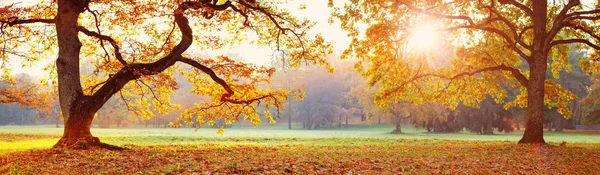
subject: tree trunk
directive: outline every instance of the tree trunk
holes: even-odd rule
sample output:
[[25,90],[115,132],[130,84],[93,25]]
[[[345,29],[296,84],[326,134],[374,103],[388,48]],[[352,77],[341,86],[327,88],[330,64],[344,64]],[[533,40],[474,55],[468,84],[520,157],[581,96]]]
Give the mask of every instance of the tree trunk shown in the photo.
[[514,117],[514,121],[516,126],[516,130],[519,130],[517,131],[521,130],[520,126],[519,122],[520,124],[520,119],[519,121],[520,117],[519,118],[520,114],[518,114],[513,116],[516,116]]
[[489,113],[485,115],[487,116],[485,120],[486,124],[484,128],[483,134],[493,134],[493,126],[492,126],[494,118],[495,113]]
[[94,114],[93,112],[78,112],[72,111],[71,116],[65,123],[64,131],[63,136],[54,146],[54,148],[86,148],[89,146],[97,146],[102,145],[97,137],[93,137],[90,131],[91,126]]
[[57,114],[56,119],[56,127],[59,128],[59,124],[60,118]]
[[543,136],[544,112],[543,114],[544,106],[544,85],[546,65],[544,62],[543,65],[537,65],[531,66],[531,74],[527,94],[528,92],[528,101],[527,118],[526,122],[525,131],[519,143],[545,143]]
[[78,37],[77,21],[79,15],[89,4],[90,0],[58,0],[58,12],[56,18],[56,30],[59,49],[58,58],[56,62],[58,77],[58,85],[60,106],[65,120],[64,131],[62,138],[53,147],[73,147],[80,144],[75,143],[81,143],[81,145],[90,145],[99,144],[99,140],[91,135],[90,129],[94,114],[98,110],[93,110],[81,107],[84,101],[80,80],[79,61],[79,57],[80,49],[82,45]]
[[533,30],[534,34],[533,41],[533,51],[529,59],[530,77],[527,86],[527,93],[528,97],[527,102],[527,118],[525,131],[519,143],[536,143],[541,144],[545,143],[543,136],[543,123],[544,118],[543,114],[544,106],[544,94],[545,76],[547,68],[547,58],[548,48],[545,48],[546,44],[545,44],[547,24],[547,0],[538,0],[533,3]]
[[[288,129],[292,129],[292,115],[291,117],[292,110],[291,101],[291,97],[288,97]],[[289,79],[288,80],[289,82]]]
[[565,120],[563,116],[557,115],[557,119],[555,123],[555,131],[560,132],[564,131],[563,130],[563,128],[564,122]]
[[378,124],[381,124],[381,118],[382,117],[378,116]]
[[347,115],[345,118],[345,128],[348,128],[349,127],[348,122],[349,118]]
[[401,128],[401,118],[398,116],[395,117],[395,123],[394,121],[395,125],[395,130],[392,132],[397,133],[402,133]]

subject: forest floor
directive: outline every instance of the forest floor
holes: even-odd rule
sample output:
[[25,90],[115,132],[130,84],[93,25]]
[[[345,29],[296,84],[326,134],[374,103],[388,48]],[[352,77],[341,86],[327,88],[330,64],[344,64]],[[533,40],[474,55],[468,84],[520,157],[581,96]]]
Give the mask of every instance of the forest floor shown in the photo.
[[481,135],[469,133],[435,134],[404,127],[406,134],[388,134],[394,127],[374,125],[311,131],[301,130],[287,130],[287,126],[261,126],[257,129],[247,128],[227,128],[224,135],[217,135],[215,129],[200,129],[197,133],[190,129],[148,129],[144,128],[110,129],[93,129],[92,133],[105,142],[127,148],[123,151],[113,151],[101,149],[79,150],[49,149],[60,137],[61,129],[44,127],[0,127],[0,171],[18,174],[213,174],[410,174],[587,174],[600,173],[600,133],[569,133],[547,132],[545,138],[549,145],[525,145],[515,144],[523,132],[517,132],[509,134]]

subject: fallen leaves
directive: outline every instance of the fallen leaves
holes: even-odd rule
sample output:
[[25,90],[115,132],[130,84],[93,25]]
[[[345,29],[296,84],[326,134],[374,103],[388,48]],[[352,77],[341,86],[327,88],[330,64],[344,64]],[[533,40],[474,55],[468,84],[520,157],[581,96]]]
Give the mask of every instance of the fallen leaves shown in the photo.
[[11,153],[4,155],[11,163],[11,171],[16,172],[40,174],[130,174],[136,173],[151,174],[351,174],[379,174],[398,174],[402,173],[415,174],[430,173],[441,174],[495,174],[499,173],[518,174],[591,174],[600,171],[600,144],[571,144],[562,146],[552,145],[519,145],[513,142],[485,141],[419,140],[389,139],[332,139],[302,139],[298,140],[282,139],[278,142],[261,143],[243,142],[222,142],[181,145],[142,146],[128,145],[126,151],[110,151],[102,149],[78,150],[50,149]]

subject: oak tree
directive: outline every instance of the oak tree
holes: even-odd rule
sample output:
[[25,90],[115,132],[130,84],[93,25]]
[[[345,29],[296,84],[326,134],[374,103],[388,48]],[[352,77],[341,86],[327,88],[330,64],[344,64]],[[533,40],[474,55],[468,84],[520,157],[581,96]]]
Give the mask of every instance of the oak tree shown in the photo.
[[[178,74],[184,76],[193,86],[191,93],[209,97],[209,101],[200,103],[183,111],[174,127],[197,122],[199,127],[205,124],[215,124],[215,120],[223,120],[227,123],[236,122],[240,117],[257,125],[261,120],[257,110],[259,105],[275,111],[284,109],[283,102],[297,89],[279,89],[259,88],[259,84],[268,82],[275,69],[235,61],[225,56],[211,58],[201,57],[194,52],[211,52],[247,41],[262,46],[285,50],[288,65],[297,66],[301,63],[329,65],[323,58],[331,52],[331,47],[321,35],[309,33],[314,24],[307,20],[298,19],[286,9],[286,4],[282,2],[260,2],[253,0],[195,0],[185,1],[177,0],[139,1],[85,0],[45,0],[33,6],[22,6],[11,4],[0,8],[0,43],[2,51],[0,57],[4,61],[14,57],[29,63],[45,58],[57,57],[54,68],[50,65],[51,75],[58,80],[51,84],[57,84],[61,110],[65,120],[64,134],[54,147],[71,147],[79,145],[102,145],[98,138],[91,135],[90,126],[96,112],[112,97],[135,96],[139,98],[123,98],[125,105],[138,116],[153,116],[155,112],[163,114],[178,107],[170,102],[170,94],[179,87],[172,75]],[[83,64],[94,68],[92,75],[84,75],[79,72]],[[273,121],[271,113],[265,112],[265,119]]]
[[[451,1],[439,0],[423,1],[403,0],[381,1],[353,0],[343,5],[334,16],[341,20],[343,28],[348,31],[352,39],[349,49],[345,52],[345,57],[356,57],[363,61],[356,66],[370,79],[370,83],[383,85],[376,99],[381,105],[400,100],[409,100],[417,103],[432,102],[439,102],[452,108],[461,103],[477,107],[479,102],[488,94],[507,107],[516,106],[527,107],[526,129],[520,143],[545,143],[543,136],[543,106],[554,107],[567,118],[570,116],[569,103],[575,96],[561,87],[558,83],[546,77],[546,72],[549,68],[556,78],[562,69],[570,72],[571,66],[567,58],[571,44],[590,51],[589,56],[580,58],[579,62],[584,70],[591,74],[599,69],[600,49],[600,27],[597,22],[600,18],[600,10],[597,4],[583,4],[578,0],[558,1],[536,0],[485,0],[469,1],[461,0]],[[446,41],[442,46],[454,49],[451,60],[432,60],[414,52],[402,52],[411,36],[422,23],[430,23]],[[501,99],[507,93],[502,84],[521,88],[521,94],[513,101],[505,102]],[[431,54],[438,54],[440,46],[425,52]],[[363,63],[368,65],[363,68]]]

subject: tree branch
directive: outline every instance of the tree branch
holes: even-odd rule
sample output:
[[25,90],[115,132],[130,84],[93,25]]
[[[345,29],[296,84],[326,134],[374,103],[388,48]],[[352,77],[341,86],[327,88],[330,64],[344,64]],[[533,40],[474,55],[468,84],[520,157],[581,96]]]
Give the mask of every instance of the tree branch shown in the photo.
[[16,17],[12,17],[4,20],[0,20],[0,23],[7,24],[10,26],[22,24],[41,23],[52,24],[56,23],[54,19],[19,19]]
[[471,17],[467,16],[456,16],[443,14],[437,13],[432,12],[424,9],[418,8],[414,6],[409,3],[402,0],[400,0],[400,2],[399,3],[404,5],[408,8],[419,12],[424,13],[428,15],[440,18],[451,19],[463,20],[467,21],[470,25],[475,25],[475,24]]
[[233,95],[235,93],[234,92],[231,88],[224,80],[217,76],[215,72],[211,69],[207,67],[192,59],[183,57],[179,57],[179,59],[178,60],[182,62],[192,66],[202,71],[210,76],[212,80],[221,85],[227,92],[227,94],[223,94],[222,99],[221,97],[222,100]]
[[[486,8],[491,12],[496,15],[498,19],[508,26],[513,35],[514,41],[522,46],[526,49],[530,51],[532,51],[532,46],[525,43],[523,41],[517,31],[517,26],[506,18],[499,12],[496,10],[491,6],[487,6]],[[527,27],[524,28],[523,31],[527,30]]]
[[494,33],[500,36],[508,43],[507,45],[514,51],[527,61],[530,62],[531,60],[529,56],[524,52],[520,49],[517,46],[516,42],[512,41],[510,37],[505,33],[501,31],[498,29],[490,27],[484,27],[477,25],[470,25],[466,26],[458,26],[446,29],[447,30],[451,30],[463,28],[470,29],[476,29],[489,32]]
[[514,6],[520,9],[526,13],[529,17],[533,17],[533,13],[532,9],[531,9],[525,5],[520,3],[515,0],[499,0],[500,4],[509,4]]
[[545,40],[544,43],[550,43],[560,30],[565,27],[566,23],[567,13],[570,9],[580,4],[580,0],[569,0],[569,2],[565,6],[559,13],[553,22],[553,25],[551,29],[548,33],[548,35]]
[[[473,21],[471,17],[465,16],[455,16],[436,13],[415,7],[408,3],[403,1],[399,2],[407,7],[407,8],[424,13],[428,15],[440,18],[451,19],[465,20],[469,23],[468,25],[452,27],[446,30],[450,30],[462,28],[466,28],[477,29],[497,34],[504,38],[508,44],[509,47],[516,52],[522,57],[529,62],[530,60],[528,55],[516,46],[519,42],[520,40],[516,33],[516,29],[512,29],[515,33],[514,38],[518,39],[519,41],[513,41],[509,36],[509,35],[502,31],[496,28],[490,27],[483,27],[485,26],[499,20],[502,21],[502,17],[492,18],[485,21],[479,24],[477,24]],[[525,48],[530,50],[530,46],[521,41],[520,44]],[[509,20],[505,22],[510,23]],[[514,2],[517,3],[519,2]]]
[[399,90],[404,86],[421,78],[430,77],[437,77],[442,79],[451,80],[451,81],[458,78],[466,76],[471,76],[475,75],[479,73],[490,71],[495,71],[499,70],[510,71],[513,75],[521,84],[525,86],[527,85],[529,81],[518,69],[504,65],[497,65],[499,66],[488,67],[479,69],[469,72],[465,72],[459,73],[453,76],[448,76],[437,74],[430,74],[432,73],[417,75],[413,76],[412,78],[407,81],[404,82],[392,90],[385,93],[384,92],[384,96],[387,96],[394,92]]
[[117,43],[114,39],[108,36],[92,31],[89,30],[84,27],[80,26],[77,27],[79,31],[89,36],[94,37],[101,40],[108,41],[113,47],[115,51],[115,56],[120,63],[125,66],[128,64],[123,58],[121,53],[120,52],[120,48]]
[[586,39],[566,39],[564,40],[557,40],[550,42],[550,48],[556,45],[564,44],[577,43],[582,43],[587,45],[597,50],[600,50],[600,46],[595,44],[590,41]]

